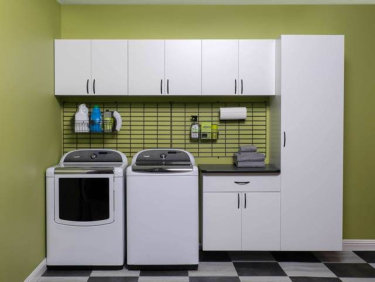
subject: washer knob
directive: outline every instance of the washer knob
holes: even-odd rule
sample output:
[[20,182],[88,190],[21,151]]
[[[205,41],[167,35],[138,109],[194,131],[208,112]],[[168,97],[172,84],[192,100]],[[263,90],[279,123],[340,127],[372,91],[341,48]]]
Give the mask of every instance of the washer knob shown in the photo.
[[94,160],[95,159],[97,158],[97,155],[94,153],[89,157]]
[[164,161],[166,159],[167,155],[163,153],[163,154],[160,155],[160,156]]

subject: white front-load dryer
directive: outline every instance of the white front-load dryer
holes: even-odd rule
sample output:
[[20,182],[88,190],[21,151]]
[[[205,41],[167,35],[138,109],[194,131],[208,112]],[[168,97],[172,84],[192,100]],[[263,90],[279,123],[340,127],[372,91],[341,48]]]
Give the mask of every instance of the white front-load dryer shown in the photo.
[[128,269],[196,269],[199,261],[198,206],[198,169],[194,164],[194,158],[189,152],[173,149],[142,150],[133,157],[132,165],[127,168],[127,263]]
[[89,149],[85,150],[78,150],[67,153],[62,158],[59,165],[47,169],[46,177],[47,233],[47,268],[56,268],[79,267],[86,268],[123,268],[125,256],[125,227],[124,208],[125,186],[125,171],[127,164],[127,157],[120,152],[106,149]]

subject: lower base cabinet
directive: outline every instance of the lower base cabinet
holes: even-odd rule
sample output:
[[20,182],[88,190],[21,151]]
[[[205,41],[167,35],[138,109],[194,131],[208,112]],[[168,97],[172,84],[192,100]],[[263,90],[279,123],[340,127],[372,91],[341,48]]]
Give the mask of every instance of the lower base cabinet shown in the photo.
[[280,250],[280,192],[203,192],[203,250],[267,250]]
[[241,235],[241,227],[242,223],[240,201],[240,193],[203,193],[203,250],[242,250]]
[[280,250],[280,192],[252,192],[250,193],[245,193],[246,200],[246,204],[242,210],[242,250]]

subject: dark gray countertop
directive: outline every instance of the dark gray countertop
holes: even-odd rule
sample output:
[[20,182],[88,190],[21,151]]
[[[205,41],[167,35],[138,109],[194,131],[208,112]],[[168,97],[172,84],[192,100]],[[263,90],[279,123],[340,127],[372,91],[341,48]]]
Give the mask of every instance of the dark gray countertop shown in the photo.
[[199,170],[203,173],[266,173],[264,174],[271,173],[280,173],[280,168],[276,167],[275,165],[269,164],[267,165],[263,168],[239,168],[234,165],[222,164],[202,164],[200,165],[199,166]]

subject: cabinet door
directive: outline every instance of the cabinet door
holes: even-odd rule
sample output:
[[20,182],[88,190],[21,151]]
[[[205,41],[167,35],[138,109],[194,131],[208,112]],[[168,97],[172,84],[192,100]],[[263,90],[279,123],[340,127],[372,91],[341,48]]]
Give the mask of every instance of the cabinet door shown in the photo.
[[172,95],[201,95],[201,40],[165,40],[165,69],[166,89],[166,93]]
[[275,95],[275,40],[239,40],[239,76],[240,88],[239,92],[244,95]]
[[230,95],[239,94],[238,71],[238,40],[202,40],[202,95]]
[[344,36],[289,35],[281,37],[281,110],[282,130],[285,134],[281,152],[281,211],[282,221],[281,236],[282,240],[281,245],[282,250],[342,250],[342,234],[343,136]]
[[55,40],[55,95],[89,95],[91,78],[91,40]]
[[129,95],[158,95],[163,94],[165,85],[164,80],[164,40],[128,40],[129,56]]
[[127,41],[123,40],[92,40],[92,85],[94,94],[103,95],[127,95]]
[[240,193],[203,193],[203,250],[241,250],[241,218]]
[[244,194],[243,208],[242,213],[242,250],[280,250],[280,192],[251,192]]

